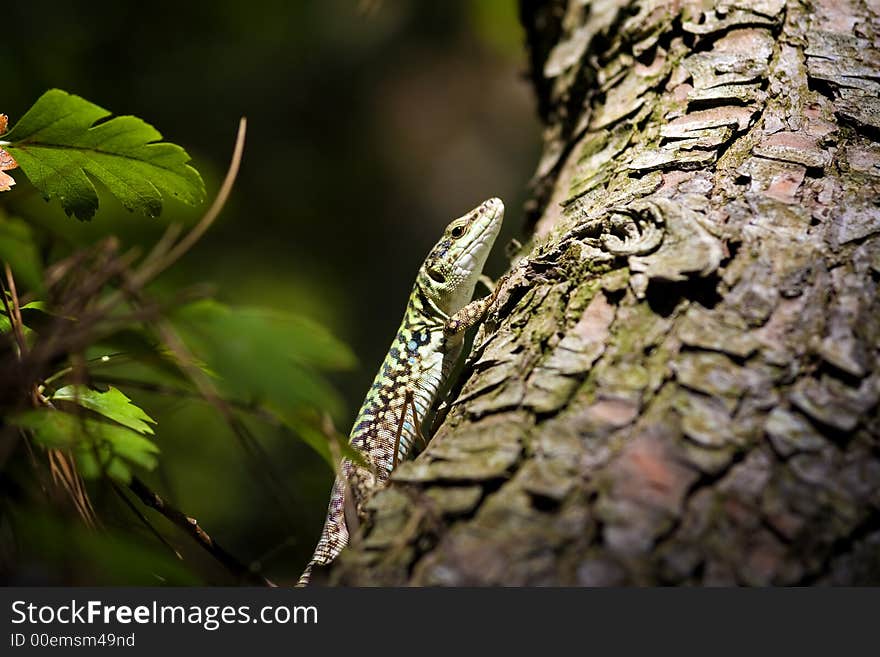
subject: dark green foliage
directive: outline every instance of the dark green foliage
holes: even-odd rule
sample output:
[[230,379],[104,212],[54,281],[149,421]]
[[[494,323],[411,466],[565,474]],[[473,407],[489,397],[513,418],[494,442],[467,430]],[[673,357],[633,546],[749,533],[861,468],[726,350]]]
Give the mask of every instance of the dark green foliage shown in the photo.
[[10,423],[30,431],[36,443],[48,448],[61,448],[70,450],[75,456],[80,475],[86,478],[96,478],[105,475],[124,484],[131,480],[131,465],[151,470],[156,466],[159,449],[151,440],[126,426],[52,409],[47,408],[28,411],[9,417]]
[[172,320],[176,329],[208,374],[217,379],[217,384],[224,396],[264,408],[310,444],[333,466],[333,460],[327,445],[327,437],[313,428],[314,422],[309,419],[312,409],[321,409],[332,414],[339,414],[341,407],[339,396],[321,375],[320,371],[352,367],[355,358],[348,349],[320,326],[301,317],[276,310],[250,307],[229,307],[212,300],[204,300],[184,307],[173,314]]
[[[227,428],[225,440],[238,441],[245,451],[244,471],[274,467],[260,457],[259,438],[280,430],[305,442],[331,464],[346,449],[327,418],[341,413],[341,398],[325,378],[326,372],[352,366],[354,358],[350,350],[320,325],[289,312],[251,306],[231,307],[195,292],[185,293],[186,302],[145,289],[163,268],[155,266],[178,241],[168,239],[146,258],[123,252],[114,238],[77,251],[39,217],[12,218],[0,210],[0,260],[10,268],[0,267],[5,304],[0,305],[0,428],[4,473],[15,494],[9,498],[13,533],[22,546],[56,541],[65,516],[75,510],[86,525],[103,526],[108,510],[116,527],[122,511],[128,519],[122,526],[151,527],[149,549],[123,536],[74,531],[72,547],[86,563],[85,553],[104,556],[120,570],[111,579],[155,583],[137,568],[124,575],[125,555],[137,555],[138,568],[152,568],[169,582],[192,582],[190,574],[152,554],[158,533],[131,493],[148,505],[141,480],[161,464],[162,424],[148,408],[162,397],[217,414]],[[204,187],[184,148],[160,141],[161,134],[137,117],[107,119],[109,112],[76,96],[55,89],[44,94],[2,140],[43,198],[58,198],[67,214],[89,220],[98,208],[98,198],[90,176],[100,181],[125,207],[154,217],[161,212],[163,193],[194,205],[205,199]],[[188,431],[194,453],[216,448],[215,438]],[[2,201],[28,187],[20,184],[2,197]],[[55,492],[47,510],[46,486]],[[29,559],[23,552],[17,558],[22,565]],[[228,554],[219,561],[229,568]],[[258,475],[271,480],[272,471]]]

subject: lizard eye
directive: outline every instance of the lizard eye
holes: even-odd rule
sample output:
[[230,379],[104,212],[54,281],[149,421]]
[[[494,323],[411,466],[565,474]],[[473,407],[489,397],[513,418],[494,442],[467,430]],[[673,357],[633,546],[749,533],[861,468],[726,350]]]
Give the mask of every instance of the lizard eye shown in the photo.
[[452,237],[456,238],[461,237],[464,233],[464,227],[460,225],[459,226],[455,226],[451,231],[450,233]]

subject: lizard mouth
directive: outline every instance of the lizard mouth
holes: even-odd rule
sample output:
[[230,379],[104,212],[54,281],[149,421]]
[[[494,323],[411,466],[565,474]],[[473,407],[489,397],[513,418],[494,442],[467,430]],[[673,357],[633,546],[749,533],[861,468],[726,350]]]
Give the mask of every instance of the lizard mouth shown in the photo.
[[468,246],[456,264],[459,269],[465,272],[471,272],[479,268],[481,269],[499,231],[503,219],[504,209],[503,202],[497,198],[493,198],[484,202],[479,209],[480,216],[476,221],[485,223],[480,232]]

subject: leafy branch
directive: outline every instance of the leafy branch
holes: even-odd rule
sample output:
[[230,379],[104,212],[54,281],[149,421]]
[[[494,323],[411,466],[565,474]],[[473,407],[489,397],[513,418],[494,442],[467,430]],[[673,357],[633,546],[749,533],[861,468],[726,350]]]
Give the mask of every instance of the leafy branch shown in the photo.
[[44,93],[9,132],[2,136],[4,149],[12,156],[46,200],[58,198],[67,214],[86,221],[94,215],[99,206],[97,193],[88,175],[98,179],[131,211],[138,210],[154,218],[162,212],[162,191],[192,205],[203,202],[205,195],[204,183],[196,169],[188,165],[190,157],[181,146],[161,141],[162,135],[152,126],[135,116],[121,116],[106,120],[111,112],[78,96],[53,88]]
[[[135,250],[123,251],[113,237],[44,266],[39,259],[52,249],[37,248],[37,232],[27,222],[0,211],[0,240],[5,279],[0,281],[0,470],[23,445],[35,470],[44,458],[52,477],[90,528],[100,526],[85,482],[106,483],[119,495],[129,510],[168,548],[170,544],[122,491],[122,485],[185,531],[236,577],[271,585],[219,546],[199,524],[148,487],[136,473],[156,469],[161,457],[154,419],[122,390],[129,388],[174,393],[182,399],[200,399],[213,407],[239,441],[259,482],[267,486],[279,510],[288,508],[284,483],[240,414],[281,427],[310,445],[330,463],[351,450],[325,420],[326,410],[339,408],[339,398],[322,373],[352,365],[352,353],[319,325],[292,314],[264,308],[227,306],[200,294],[182,294],[169,301],[156,300],[145,288],[187,253],[215,222],[231,193],[242,159],[247,122],[242,118],[228,171],[213,203],[188,232],[173,223],[143,258]],[[183,148],[163,142],[157,130],[135,117],[109,118],[110,112],[68,93],[51,89],[0,140],[0,174],[18,164],[46,199],[58,198],[68,215],[89,219],[99,207],[91,177],[102,182],[128,209],[154,216],[162,210],[162,193],[194,204],[204,199],[204,186]],[[26,285],[23,297],[16,285],[16,277]],[[13,184],[0,177],[0,192]],[[0,132],[5,131],[5,117],[0,116]]]

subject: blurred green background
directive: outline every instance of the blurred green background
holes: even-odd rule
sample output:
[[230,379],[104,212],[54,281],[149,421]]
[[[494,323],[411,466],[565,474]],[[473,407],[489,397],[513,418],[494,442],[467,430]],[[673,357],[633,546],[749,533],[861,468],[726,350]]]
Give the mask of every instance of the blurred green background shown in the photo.
[[[139,115],[189,151],[213,195],[227,165],[240,115],[249,118],[244,163],[230,203],[207,237],[159,282],[159,292],[208,281],[223,302],[280,308],[318,320],[352,348],[360,363],[332,380],[342,397],[335,424],[345,434],[396,329],[418,266],[446,223],[492,195],[503,198],[508,208],[505,229],[486,271],[494,277],[506,268],[503,246],[519,232],[527,182],[538,156],[539,128],[525,71],[525,52],[514,0],[406,1],[321,0],[288,2],[136,3],[111,2],[65,3],[32,1],[4,5],[2,111],[14,122],[47,88],[60,87],[120,114]],[[332,474],[317,454],[285,432],[253,425],[268,456],[266,464],[250,460],[219,418],[202,404],[127,390],[158,421],[157,439],[163,454],[158,470],[143,478],[197,519],[228,550],[282,584],[296,577],[311,553],[323,521]],[[229,583],[229,576],[158,515],[145,513],[187,557],[182,567],[119,501],[93,490],[105,530],[98,533],[34,513],[10,578],[17,583]],[[129,214],[104,192],[98,217],[86,225],[64,216],[57,203],[46,205],[18,175],[21,184],[2,203],[62,231],[71,244],[89,244],[102,235],[117,234],[128,244],[150,244],[170,220],[194,221],[201,212],[169,201],[160,221]]]

